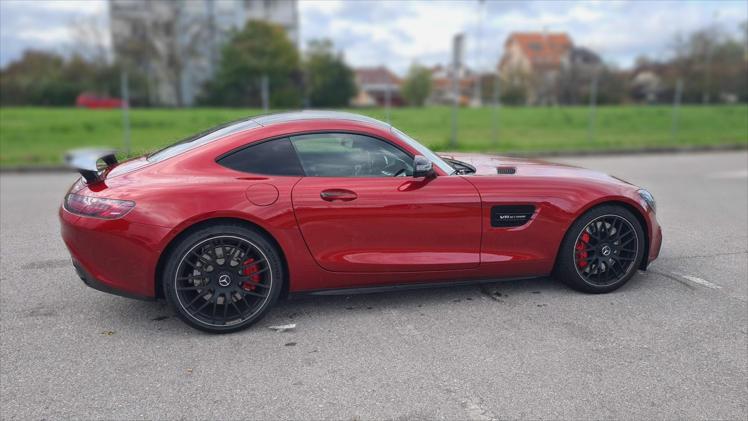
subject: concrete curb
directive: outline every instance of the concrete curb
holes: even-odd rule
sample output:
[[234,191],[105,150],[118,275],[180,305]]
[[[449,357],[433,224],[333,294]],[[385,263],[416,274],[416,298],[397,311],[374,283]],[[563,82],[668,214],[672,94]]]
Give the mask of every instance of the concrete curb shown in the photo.
[[[597,156],[632,155],[659,154],[692,153],[727,151],[743,151],[748,150],[748,144],[742,143],[738,144],[732,144],[709,146],[662,147],[652,148],[628,149],[588,150],[537,151],[508,151],[500,153],[483,152],[487,154],[512,157],[535,158],[564,157]],[[73,173],[74,171],[63,165],[32,165],[28,166],[20,165],[18,166],[0,166],[0,173],[59,173],[63,172],[68,173]],[[448,151],[441,152],[447,154],[452,153]]]
[[680,154],[728,151],[741,151],[748,150],[748,144],[744,143],[734,144],[694,146],[672,147],[665,147],[630,149],[583,150],[543,151],[509,151],[495,155],[499,155],[517,157],[564,157],[587,156],[639,155],[670,154]]
[[73,173],[76,172],[70,168],[63,165],[53,166],[55,165],[41,165],[37,166],[6,166],[0,167],[0,173],[4,174],[9,173],[11,174],[16,173]]

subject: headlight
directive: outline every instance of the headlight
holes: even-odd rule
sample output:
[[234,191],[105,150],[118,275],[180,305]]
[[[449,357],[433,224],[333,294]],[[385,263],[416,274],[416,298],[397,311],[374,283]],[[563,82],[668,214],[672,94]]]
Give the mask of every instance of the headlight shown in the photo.
[[637,191],[640,196],[647,204],[652,210],[654,212],[656,212],[656,202],[652,194],[648,191],[644,189],[641,189]]

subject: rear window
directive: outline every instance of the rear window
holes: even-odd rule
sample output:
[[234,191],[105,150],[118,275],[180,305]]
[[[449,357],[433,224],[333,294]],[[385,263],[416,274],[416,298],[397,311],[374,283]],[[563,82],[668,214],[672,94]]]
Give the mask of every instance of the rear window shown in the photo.
[[252,120],[240,120],[217,126],[195,135],[182,140],[150,155],[146,158],[150,162],[158,162],[172,157],[187,151],[206,144],[215,140],[240,131],[260,126]]
[[237,171],[255,174],[290,176],[303,176],[304,174],[293,146],[288,138],[283,138],[263,142],[253,145],[232,153],[218,160],[218,164]]

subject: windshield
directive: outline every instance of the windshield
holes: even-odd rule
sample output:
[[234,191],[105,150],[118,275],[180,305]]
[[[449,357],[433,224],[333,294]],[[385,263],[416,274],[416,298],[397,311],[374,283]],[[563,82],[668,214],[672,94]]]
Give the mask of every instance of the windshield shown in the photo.
[[392,132],[399,138],[418,151],[422,155],[424,156],[441,169],[447,174],[451,175],[455,173],[455,169],[434,153],[414,139],[404,133],[393,127]]
[[158,162],[177,155],[189,150],[206,144],[212,141],[243,130],[254,127],[260,127],[257,123],[252,120],[244,120],[236,121],[221,125],[179,141],[148,156],[147,159],[150,162]]

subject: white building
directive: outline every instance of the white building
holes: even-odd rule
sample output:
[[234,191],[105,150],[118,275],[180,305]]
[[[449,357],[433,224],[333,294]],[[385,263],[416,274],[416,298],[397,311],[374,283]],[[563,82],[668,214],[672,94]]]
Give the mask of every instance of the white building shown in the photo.
[[203,84],[212,76],[219,61],[221,49],[233,30],[241,29],[249,20],[264,20],[283,26],[290,39],[298,46],[299,40],[297,0],[109,0],[111,34],[115,55],[119,59],[128,61],[148,76],[150,102],[171,106],[184,106],[193,104]]

